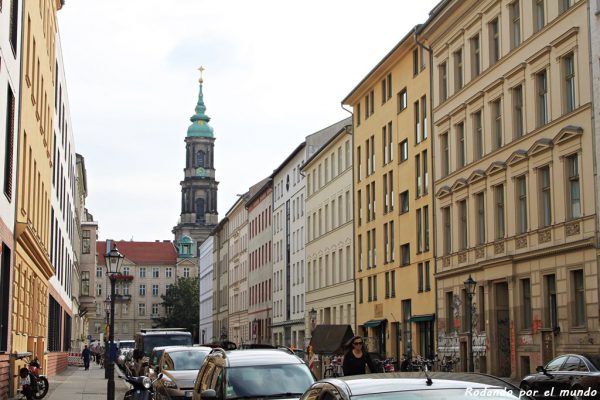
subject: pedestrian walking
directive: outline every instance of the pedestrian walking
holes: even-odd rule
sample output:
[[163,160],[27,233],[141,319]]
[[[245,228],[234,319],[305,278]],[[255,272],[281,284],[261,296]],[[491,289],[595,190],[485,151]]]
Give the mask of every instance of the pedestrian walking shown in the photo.
[[367,352],[364,348],[364,342],[361,336],[354,336],[348,343],[350,348],[344,356],[343,365],[342,367],[344,376],[364,374],[366,373],[366,366],[368,366],[371,373],[377,372],[377,367]]
[[89,370],[90,360],[90,350],[89,350],[87,345],[86,344],[81,354],[82,358],[83,358],[84,366],[85,370]]

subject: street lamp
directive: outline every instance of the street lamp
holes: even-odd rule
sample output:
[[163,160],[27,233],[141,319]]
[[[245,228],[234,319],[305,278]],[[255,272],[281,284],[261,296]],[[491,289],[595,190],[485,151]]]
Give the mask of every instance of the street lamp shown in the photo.
[[109,357],[108,334],[109,328],[110,304],[110,298],[108,295],[104,301],[104,306],[105,310],[106,318],[104,341],[104,347],[105,349],[103,362],[103,366],[105,370],[105,379],[109,379],[108,372],[108,368],[106,368],[106,363]]
[[473,297],[475,293],[476,282],[472,278],[470,274],[468,278],[464,283],[468,304],[467,314],[468,320],[468,332],[469,360],[469,364],[468,368],[469,372],[474,372],[473,351],[473,330],[472,309],[472,305]]
[[[107,392],[107,400],[115,400],[114,364],[114,361],[111,356],[111,352],[114,345],[114,325],[115,303],[115,280],[116,276],[120,271],[120,267],[124,256],[120,254],[115,243],[112,249],[107,248],[107,252],[105,255],[105,263],[107,275],[109,277],[111,286],[110,307],[109,345],[107,353],[108,357],[108,363],[106,366],[108,375]],[[110,243],[108,240],[106,244]]]

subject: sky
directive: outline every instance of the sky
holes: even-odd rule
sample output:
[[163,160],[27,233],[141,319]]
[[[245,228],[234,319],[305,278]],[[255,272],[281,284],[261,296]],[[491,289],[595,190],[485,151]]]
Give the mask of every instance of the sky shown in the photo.
[[204,98],[215,136],[215,161],[219,218],[223,218],[240,193],[271,174],[307,136],[349,116],[340,103],[386,54],[416,25],[424,22],[438,0],[320,0],[289,1],[283,0],[102,0],[71,0],[57,13],[76,150],[85,158],[88,192],[85,206],[99,224],[99,239],[148,241],[173,239],[172,228],[177,224],[181,210],[181,182],[185,165],[185,137],[198,97],[198,67],[204,66]]

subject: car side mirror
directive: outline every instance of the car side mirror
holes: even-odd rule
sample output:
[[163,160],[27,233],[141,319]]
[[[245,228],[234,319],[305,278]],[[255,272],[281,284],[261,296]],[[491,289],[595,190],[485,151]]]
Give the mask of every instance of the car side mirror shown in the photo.
[[217,394],[215,390],[213,389],[208,389],[201,392],[201,398],[204,399],[215,399],[217,398]]

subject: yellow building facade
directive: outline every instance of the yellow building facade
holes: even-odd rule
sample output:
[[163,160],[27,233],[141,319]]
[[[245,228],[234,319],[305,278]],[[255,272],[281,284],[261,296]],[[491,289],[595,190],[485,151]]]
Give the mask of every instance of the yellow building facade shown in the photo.
[[[586,1],[534,1],[516,0],[486,1],[443,1],[433,11],[420,36],[426,38],[432,49],[433,138],[435,157],[436,250],[438,258],[436,276],[438,313],[438,354],[460,357],[460,370],[469,369],[468,356],[473,351],[474,370],[519,379],[558,354],[572,352],[596,352],[600,337],[598,330],[598,280],[596,244],[596,209],[589,58],[589,21]],[[475,295],[470,307],[464,283],[470,275],[476,282]],[[474,342],[468,343],[469,315],[473,318]]]
[[53,143],[52,123],[55,92],[54,86],[56,62],[55,56],[56,22],[56,13],[62,6],[62,0],[45,0],[38,2],[25,2],[23,10],[23,25],[21,87],[18,153],[16,225],[15,234],[16,247],[12,291],[12,352],[30,352],[45,364],[44,355],[46,348],[48,309],[48,281],[55,271],[49,260],[50,226],[50,203]]
[[358,333],[367,338],[369,350],[399,359],[405,354],[412,356],[432,356],[434,352],[435,298],[433,244],[433,219],[431,175],[431,143],[429,123],[429,57],[427,47],[416,42],[411,31],[358,85],[341,103],[353,107],[354,115],[354,233],[356,294],[356,322]]

